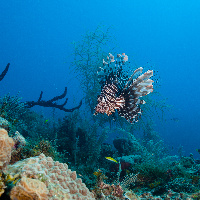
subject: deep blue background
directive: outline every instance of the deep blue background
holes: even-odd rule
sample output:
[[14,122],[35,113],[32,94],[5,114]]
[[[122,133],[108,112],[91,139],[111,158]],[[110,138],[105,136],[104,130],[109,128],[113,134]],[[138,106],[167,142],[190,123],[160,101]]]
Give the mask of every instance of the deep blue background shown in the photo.
[[[118,52],[121,53],[125,52],[133,62],[140,66],[146,65],[147,62],[155,68],[159,72],[161,86],[159,90],[163,96],[168,98],[167,103],[174,106],[171,112],[167,114],[167,122],[164,126],[158,123],[156,128],[168,144],[176,149],[179,145],[183,145],[187,155],[191,152],[197,157],[199,156],[195,149],[200,148],[200,133],[199,129],[200,117],[199,84],[200,64],[200,2],[197,0],[167,0],[163,1],[157,0],[145,0],[141,1],[137,0],[67,0],[0,0],[0,70],[1,72],[9,61],[11,64],[10,69],[4,80],[0,84],[0,95],[10,92],[11,95],[15,95],[19,91],[24,100],[36,100],[43,89],[44,93],[44,98],[48,99],[63,92],[65,86],[68,86],[69,108],[77,105],[81,98],[81,94],[78,83],[70,73],[69,65],[72,60],[71,56],[73,49],[71,42],[81,40],[81,35],[83,35],[88,31],[94,31],[99,24],[103,24],[108,27],[113,26],[112,30],[119,47]],[[178,122],[170,119],[175,118],[179,118]]]

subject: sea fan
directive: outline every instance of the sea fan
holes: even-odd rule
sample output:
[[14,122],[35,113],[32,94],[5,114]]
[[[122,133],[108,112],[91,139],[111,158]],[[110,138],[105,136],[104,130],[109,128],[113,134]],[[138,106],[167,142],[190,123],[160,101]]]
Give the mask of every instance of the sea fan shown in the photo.
[[131,123],[138,121],[138,118],[141,113],[140,103],[144,105],[145,101],[139,98],[148,94],[153,91],[153,82],[150,78],[153,74],[153,70],[149,70],[143,74],[142,73],[143,68],[141,67],[135,70],[129,78],[127,73],[123,69],[123,67],[128,60],[128,56],[123,53],[122,55],[120,54],[117,55],[117,59],[115,60],[113,55],[111,54],[107,57],[107,61],[103,60],[103,67],[100,67],[100,70],[97,72],[102,89],[101,93],[97,100],[99,102],[95,108],[95,115],[99,113],[105,113],[109,116],[115,112],[118,111],[119,116],[123,117]]

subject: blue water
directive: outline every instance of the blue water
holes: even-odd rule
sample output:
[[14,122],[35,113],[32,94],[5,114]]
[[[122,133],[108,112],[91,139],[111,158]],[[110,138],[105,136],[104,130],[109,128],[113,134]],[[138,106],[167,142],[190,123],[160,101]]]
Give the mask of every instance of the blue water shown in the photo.
[[[69,102],[66,106],[70,108],[77,105],[81,99],[82,94],[79,83],[70,72],[69,66],[72,59],[73,47],[71,43],[74,41],[80,41],[82,36],[88,31],[94,31],[98,25],[112,26],[111,32],[115,37],[118,47],[118,53],[125,53],[129,56],[131,61],[135,63],[139,66],[144,66],[148,63],[154,69],[158,70],[160,87],[159,91],[164,98],[168,98],[166,103],[173,106],[172,110],[166,113],[166,123],[162,124],[157,120],[157,116],[153,116],[157,122],[156,130],[160,133],[164,140],[175,152],[181,144],[184,148],[185,154],[193,153],[196,158],[200,158],[199,154],[195,150],[200,147],[200,133],[199,129],[200,119],[200,88],[199,84],[200,64],[200,11],[200,2],[197,0],[167,0],[163,1],[157,0],[145,0],[141,1],[135,0],[75,0],[71,1],[67,0],[60,0],[56,1],[50,0],[9,0],[11,1],[1,0],[0,5],[0,71],[3,71],[7,63],[11,63],[9,71],[4,79],[0,83],[0,96],[10,92],[11,95],[16,95],[19,91],[24,101],[29,100],[37,100],[42,89],[44,92],[44,99],[48,99],[63,92],[66,85],[68,89]],[[41,109],[45,112],[43,108],[33,108],[37,110]]]

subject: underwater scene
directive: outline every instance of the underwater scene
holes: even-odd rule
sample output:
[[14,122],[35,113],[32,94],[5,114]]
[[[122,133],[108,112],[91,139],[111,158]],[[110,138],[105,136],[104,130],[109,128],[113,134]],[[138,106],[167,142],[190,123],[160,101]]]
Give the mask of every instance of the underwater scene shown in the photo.
[[199,84],[200,64],[200,0],[142,0],[56,0],[0,0],[0,7],[0,193],[0,200],[139,200],[151,199],[156,200],[200,200],[200,88]]

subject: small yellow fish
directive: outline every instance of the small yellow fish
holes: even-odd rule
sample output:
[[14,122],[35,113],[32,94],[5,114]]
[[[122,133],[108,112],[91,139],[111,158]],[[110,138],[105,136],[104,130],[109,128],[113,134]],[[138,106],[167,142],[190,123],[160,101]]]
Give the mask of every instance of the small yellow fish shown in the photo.
[[49,120],[48,118],[47,121],[46,119],[44,123],[46,124]]
[[99,171],[95,172],[93,174],[98,177],[103,174]]
[[114,162],[118,163],[118,161],[111,157],[105,157],[106,159]]

